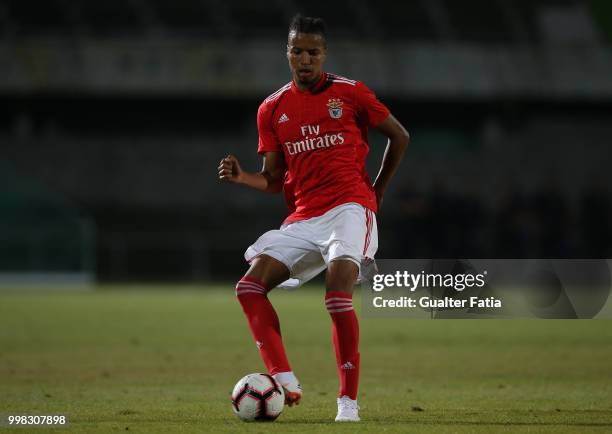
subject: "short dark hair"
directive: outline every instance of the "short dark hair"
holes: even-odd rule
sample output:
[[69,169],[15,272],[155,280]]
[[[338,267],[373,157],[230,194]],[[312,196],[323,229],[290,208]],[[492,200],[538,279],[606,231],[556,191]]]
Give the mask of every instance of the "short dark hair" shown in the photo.
[[312,17],[304,16],[300,14],[296,14],[292,19],[289,28],[289,33],[294,32],[299,33],[318,34],[322,36],[325,41],[327,40],[327,30],[326,25],[323,19],[319,17]]

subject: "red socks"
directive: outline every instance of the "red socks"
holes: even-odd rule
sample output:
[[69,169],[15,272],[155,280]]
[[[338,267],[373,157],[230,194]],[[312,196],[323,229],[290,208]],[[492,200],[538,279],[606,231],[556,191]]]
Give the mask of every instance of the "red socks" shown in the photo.
[[[291,371],[282,341],[279,321],[276,312],[267,297],[268,288],[259,280],[249,277],[244,277],[236,284],[236,294],[246,316],[250,329],[258,347],[262,358],[270,375]],[[332,333],[340,381],[339,397],[347,395],[350,399],[356,400],[358,388],[360,355],[358,351],[359,331],[358,321],[352,305],[352,296],[351,292],[335,291],[327,291],[325,296],[326,306],[332,320]]]
[[347,396],[355,401],[357,395],[359,375],[359,368],[360,356],[358,351],[359,331],[358,321],[352,305],[352,293],[340,291],[326,291],[325,301],[327,309],[331,316],[332,322],[332,333],[340,381],[339,397]]
[[236,294],[239,301],[246,316],[250,329],[258,347],[262,358],[270,375],[274,375],[278,373],[291,371],[285,352],[282,340],[279,321],[276,312],[267,297],[268,288],[261,282],[257,279],[251,277],[245,276],[236,284]]

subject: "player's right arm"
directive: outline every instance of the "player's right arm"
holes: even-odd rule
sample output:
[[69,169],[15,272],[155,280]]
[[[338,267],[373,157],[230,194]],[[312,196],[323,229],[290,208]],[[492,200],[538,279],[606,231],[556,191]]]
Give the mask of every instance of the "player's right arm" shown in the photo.
[[263,158],[263,166],[261,172],[247,172],[242,169],[238,160],[235,156],[229,155],[221,160],[218,170],[220,180],[244,185],[259,190],[272,193],[280,192],[283,188],[286,166],[282,152],[265,152]]

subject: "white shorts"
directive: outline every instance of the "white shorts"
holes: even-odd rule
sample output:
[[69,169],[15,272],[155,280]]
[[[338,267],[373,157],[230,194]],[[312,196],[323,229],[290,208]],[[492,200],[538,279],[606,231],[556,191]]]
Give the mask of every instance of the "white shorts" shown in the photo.
[[264,254],[274,258],[286,265],[290,272],[290,279],[279,285],[280,287],[295,288],[310,280],[325,270],[330,262],[339,259],[351,260],[360,267],[359,281],[369,278],[375,271],[374,256],[378,247],[376,216],[372,211],[356,203],[349,203],[335,207],[320,216],[283,225],[279,230],[272,230],[265,233],[245,251],[245,258],[249,263],[259,255]]

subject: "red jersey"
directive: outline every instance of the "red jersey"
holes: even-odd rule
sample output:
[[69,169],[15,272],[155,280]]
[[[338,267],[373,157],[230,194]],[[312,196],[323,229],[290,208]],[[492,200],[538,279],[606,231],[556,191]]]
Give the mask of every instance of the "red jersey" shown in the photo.
[[259,137],[258,152],[262,154],[282,150],[287,166],[283,190],[290,214],[286,219],[285,223],[316,217],[341,204],[355,202],[376,212],[377,206],[372,184],[365,168],[365,160],[369,150],[367,130],[370,126],[375,127],[388,117],[390,112],[363,83],[332,74],[323,73],[321,79],[312,89],[303,91],[298,88],[293,81],[287,84],[265,99],[259,108],[257,118]]

